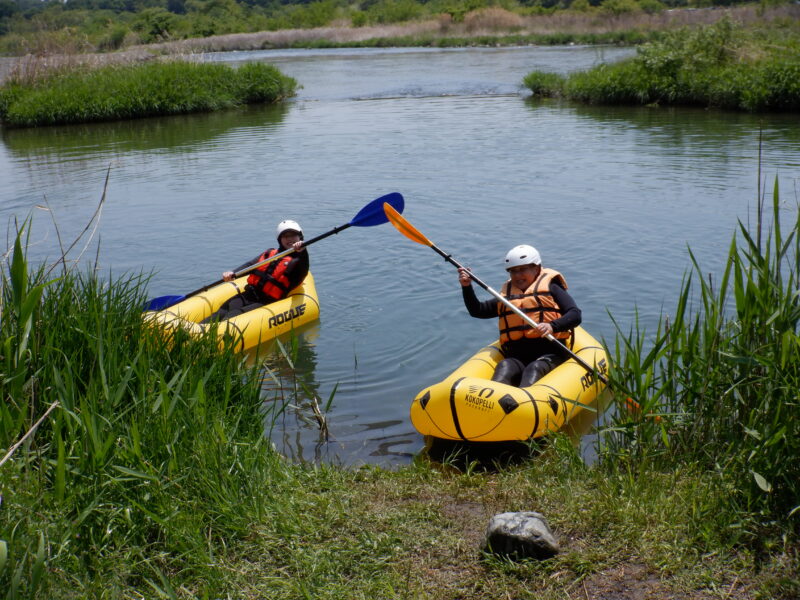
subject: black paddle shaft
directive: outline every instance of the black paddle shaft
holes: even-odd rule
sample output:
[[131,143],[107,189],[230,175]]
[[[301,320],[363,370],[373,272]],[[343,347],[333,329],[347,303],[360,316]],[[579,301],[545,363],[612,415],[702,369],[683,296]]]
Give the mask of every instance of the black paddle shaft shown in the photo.
[[[290,251],[284,251],[274,256],[254,264],[240,271],[235,273],[234,277],[239,277],[265,264],[278,259],[290,253]],[[341,226],[336,227],[329,231],[304,242],[303,245],[306,247],[331,235],[336,234],[352,225],[350,222]],[[183,297],[184,299],[206,291],[215,286],[225,282],[225,279],[220,279],[190,292]]]

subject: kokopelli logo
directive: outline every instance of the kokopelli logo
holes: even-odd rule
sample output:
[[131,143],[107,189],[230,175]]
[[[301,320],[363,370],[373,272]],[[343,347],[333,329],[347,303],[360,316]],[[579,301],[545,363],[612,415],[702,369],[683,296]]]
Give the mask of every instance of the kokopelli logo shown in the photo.
[[468,393],[471,395],[476,395],[480,397],[488,399],[493,395],[494,391],[492,388],[488,387],[480,388],[476,385],[469,385]]
[[481,388],[476,385],[470,385],[465,396],[465,400],[468,406],[484,411],[492,410],[495,404],[489,401],[495,390],[489,387],[485,387]]

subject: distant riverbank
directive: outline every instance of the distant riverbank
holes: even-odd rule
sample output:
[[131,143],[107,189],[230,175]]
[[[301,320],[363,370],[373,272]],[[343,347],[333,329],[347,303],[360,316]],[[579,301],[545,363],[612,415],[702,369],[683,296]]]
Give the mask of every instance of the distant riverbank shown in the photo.
[[[334,47],[383,47],[428,46],[438,47],[576,44],[638,44],[655,37],[658,32],[683,27],[713,24],[726,16],[744,25],[784,19],[800,19],[800,5],[784,5],[761,10],[758,6],[740,6],[728,8],[667,10],[650,14],[644,12],[613,14],[559,12],[549,15],[520,16],[500,9],[477,11],[475,16],[456,23],[446,15],[434,19],[392,25],[356,27],[346,26],[240,33],[162,42],[128,47],[115,52],[101,53],[64,53],[50,52],[37,55],[36,59],[51,63],[95,64],[140,62],[170,55],[193,55],[211,52],[283,48]],[[32,55],[22,57],[0,57],[0,83],[20,61],[31,60]]]

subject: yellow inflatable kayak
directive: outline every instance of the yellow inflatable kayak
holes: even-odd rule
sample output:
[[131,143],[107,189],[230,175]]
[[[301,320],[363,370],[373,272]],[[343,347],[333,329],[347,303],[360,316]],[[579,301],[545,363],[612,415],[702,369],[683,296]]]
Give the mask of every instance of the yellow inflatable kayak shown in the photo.
[[[300,326],[319,319],[319,305],[313,277],[310,272],[301,285],[291,291],[286,298],[220,322],[217,326],[216,332],[221,342],[225,336],[230,336],[236,343],[240,351],[248,350]],[[169,333],[179,328],[195,336],[203,335],[212,325],[199,322],[209,316],[231,297],[244,290],[247,280],[246,275],[232,281],[219,284],[202,293],[197,294],[163,310],[145,312],[144,317],[147,321],[156,324]]]
[[[523,441],[557,431],[596,408],[605,386],[598,378],[572,359],[567,360],[531,386],[524,389],[491,381],[495,366],[504,358],[497,341],[479,351],[443,381],[422,390],[413,401],[410,412],[412,423],[419,433],[439,439],[478,442]],[[571,350],[601,374],[606,374],[608,367],[607,357],[601,345],[581,327],[575,330],[574,343]]]

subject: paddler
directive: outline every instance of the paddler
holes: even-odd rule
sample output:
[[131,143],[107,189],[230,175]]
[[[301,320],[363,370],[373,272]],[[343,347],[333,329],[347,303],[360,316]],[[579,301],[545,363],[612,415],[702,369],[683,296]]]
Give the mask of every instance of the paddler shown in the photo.
[[286,250],[293,249],[291,253],[284,257],[261,266],[250,272],[244,291],[228,299],[217,311],[201,322],[206,323],[213,320],[224,320],[285,298],[291,291],[302,283],[309,271],[309,255],[303,243],[303,232],[299,224],[293,220],[283,220],[276,227],[277,248],[270,248],[258,256],[240,266],[233,271],[225,271],[222,275],[223,281],[233,281],[235,273]]
[[548,333],[569,347],[571,342],[572,330],[581,323],[581,312],[567,290],[567,284],[562,274],[555,270],[543,267],[539,252],[531,245],[518,245],[507,252],[505,259],[505,267],[510,277],[501,288],[501,295],[519,308],[537,324],[535,329],[496,298],[484,301],[479,301],[472,286],[468,270],[464,268],[459,268],[459,280],[465,305],[470,315],[477,318],[498,318],[501,348],[505,357],[496,367],[492,380],[520,387],[528,387],[567,359],[569,355],[561,344],[547,339]]

